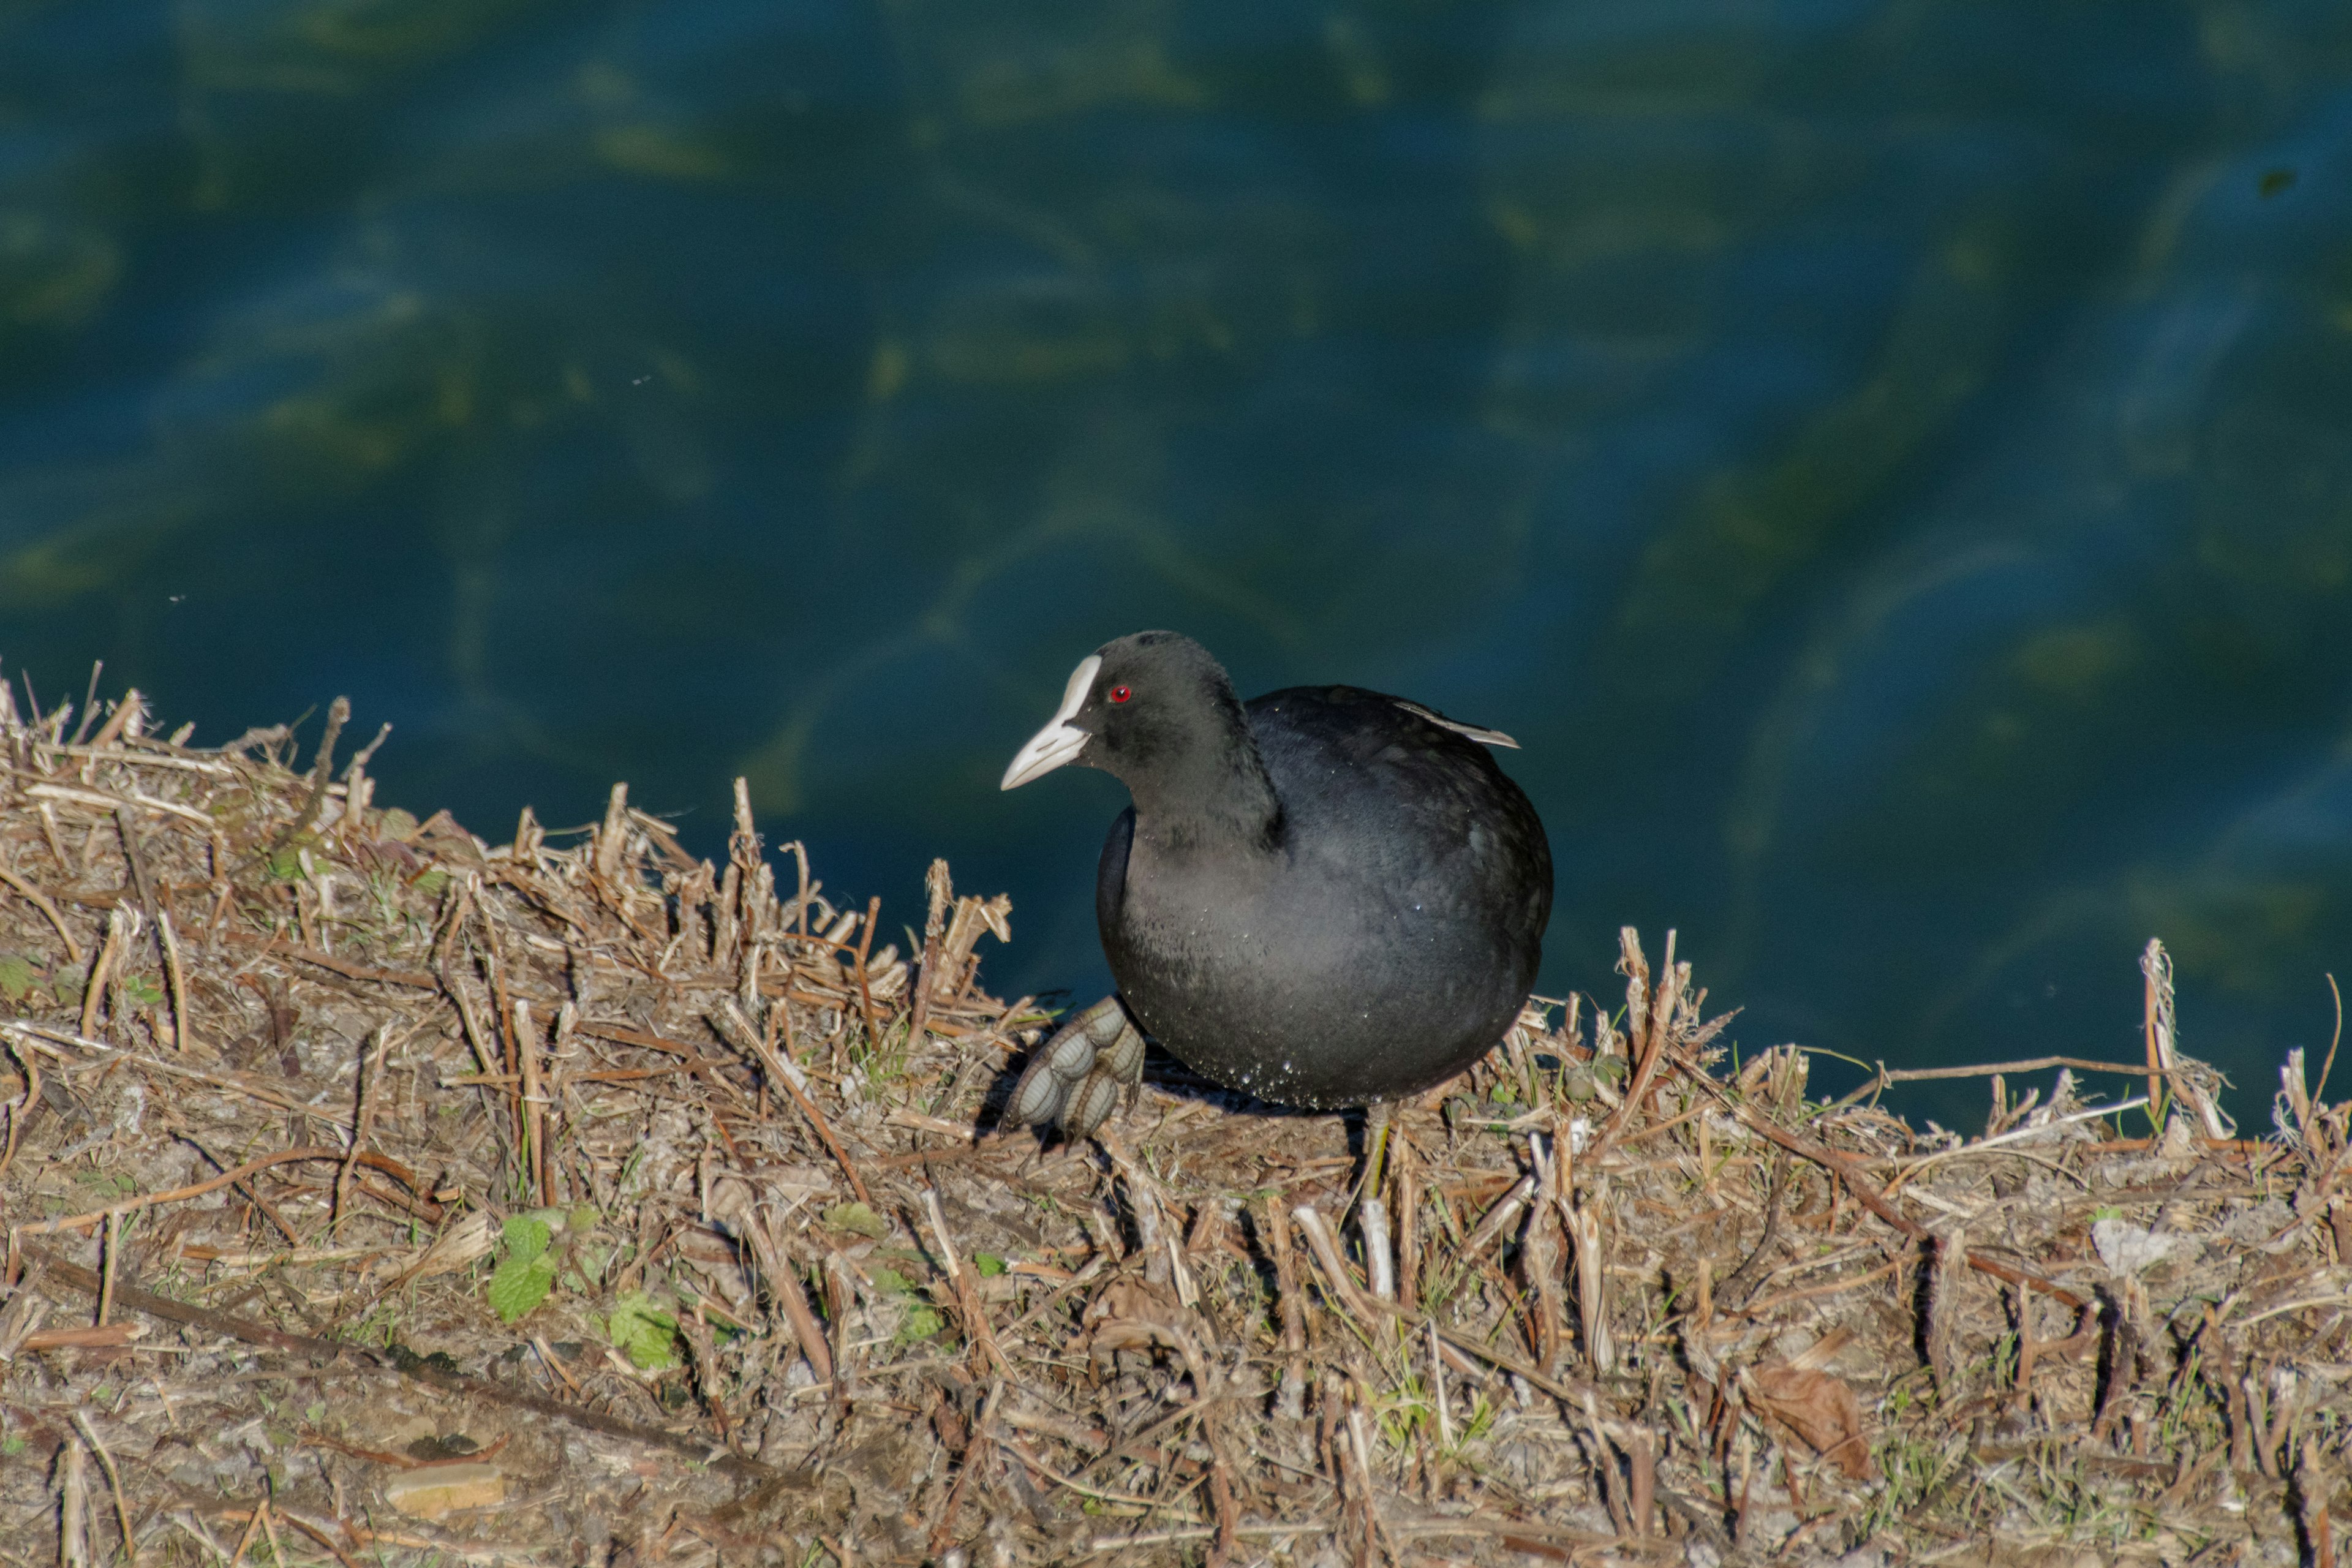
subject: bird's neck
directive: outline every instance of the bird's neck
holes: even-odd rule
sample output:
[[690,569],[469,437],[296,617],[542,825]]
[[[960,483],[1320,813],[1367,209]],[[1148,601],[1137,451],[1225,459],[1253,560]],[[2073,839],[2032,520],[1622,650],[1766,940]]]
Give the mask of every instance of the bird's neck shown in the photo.
[[1136,836],[1156,847],[1171,850],[1213,846],[1271,849],[1280,838],[1282,805],[1254,740],[1244,728],[1240,747],[1203,748],[1190,753],[1185,765],[1156,769],[1141,784],[1129,781],[1136,816]]

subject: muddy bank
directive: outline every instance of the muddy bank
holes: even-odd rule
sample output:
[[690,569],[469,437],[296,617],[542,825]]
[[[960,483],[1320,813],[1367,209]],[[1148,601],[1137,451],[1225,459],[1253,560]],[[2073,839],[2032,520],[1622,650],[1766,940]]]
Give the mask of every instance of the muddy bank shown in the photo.
[[617,1563],[1689,1562],[2330,1561],[2344,1470],[2345,1107],[2315,1104],[2292,1058],[2269,1136],[2242,1140],[2213,1110],[2210,1073],[2170,1048],[2166,969],[2150,954],[2150,1063],[1988,1068],[1988,1127],[1969,1140],[1809,1094],[1801,1049],[1735,1058],[1669,936],[1654,964],[1630,931],[1609,994],[1533,1007],[1507,1045],[1454,1086],[1402,1111],[1381,1191],[1357,1195],[1356,1120],[1248,1106],[1160,1060],[1136,1110],[1075,1151],[995,1132],[992,1100],[1049,1016],[985,989],[985,954],[1013,931],[1007,903],[957,892],[944,862],[891,902],[828,888],[740,808],[727,862],[699,861],[617,787],[601,823],[552,836],[525,808],[504,842],[374,801],[367,756],[268,730],[209,751],[160,740],[131,698],[89,715],[0,710],[0,1183],[9,1236],[0,1325],[0,1562],[163,1562]]

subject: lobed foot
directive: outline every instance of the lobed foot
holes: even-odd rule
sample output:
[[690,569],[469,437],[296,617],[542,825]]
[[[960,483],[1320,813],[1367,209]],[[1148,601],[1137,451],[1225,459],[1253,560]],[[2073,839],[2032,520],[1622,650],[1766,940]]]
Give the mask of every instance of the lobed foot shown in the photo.
[[1124,1089],[1130,1104],[1139,1089],[1145,1054],[1144,1038],[1115,993],[1078,1014],[1034,1051],[1006,1105],[1004,1122],[1016,1126],[1057,1125],[1073,1144],[1091,1135],[1110,1116]]
[[1363,1198],[1378,1198],[1385,1177],[1393,1101],[1373,1100],[1364,1106],[1365,1123],[1362,1168],[1350,1195],[1350,1205]]

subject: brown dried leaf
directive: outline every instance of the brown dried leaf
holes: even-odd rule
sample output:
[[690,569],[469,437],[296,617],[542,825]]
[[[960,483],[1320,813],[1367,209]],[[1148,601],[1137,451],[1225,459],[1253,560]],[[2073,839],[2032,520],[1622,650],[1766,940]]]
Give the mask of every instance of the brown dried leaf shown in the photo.
[[1094,1342],[1100,1349],[1135,1348],[1154,1343],[1174,1347],[1186,1330],[1186,1312],[1171,1290],[1140,1280],[1122,1279],[1107,1286],[1086,1309],[1083,1321],[1092,1331]]
[[1778,1365],[1753,1369],[1746,1375],[1747,1394],[1756,1408],[1789,1428],[1821,1455],[1837,1464],[1849,1479],[1862,1481],[1875,1473],[1864,1437],[1862,1415],[1856,1395],[1844,1382],[1832,1374],[1794,1366]]
[[1127,1279],[1109,1284],[1087,1308],[1082,1320],[1090,1331],[1090,1345],[1095,1353],[1160,1347],[1176,1350],[1200,1387],[1207,1387],[1208,1370],[1202,1351],[1201,1322],[1168,1288]]

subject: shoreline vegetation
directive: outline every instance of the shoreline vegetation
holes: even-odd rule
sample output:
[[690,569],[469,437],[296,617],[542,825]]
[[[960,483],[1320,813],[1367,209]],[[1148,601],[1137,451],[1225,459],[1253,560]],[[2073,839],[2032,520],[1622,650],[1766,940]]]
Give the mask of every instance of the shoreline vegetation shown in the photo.
[[2347,1112],[2288,1055],[2268,1136],[2242,1138],[2216,1108],[2214,1074],[2173,1047],[2169,964],[2149,946],[2146,1065],[2060,1060],[1936,1071],[1988,1083],[1982,1135],[1909,1126],[1864,1091],[1823,1104],[1795,1046],[1738,1058],[1668,932],[1658,962],[1624,931],[1619,993],[1538,1005],[1472,1073],[1397,1112],[1382,1189],[1358,1194],[1360,1120],[1253,1106],[1156,1057],[1139,1105],[1076,1149],[996,1131],[993,1103],[1051,1015],[983,989],[984,941],[1011,940],[1009,901],[957,894],[943,861],[898,909],[824,888],[799,845],[765,846],[740,784],[725,862],[698,859],[616,784],[601,822],[552,835],[524,807],[506,843],[376,803],[367,766],[384,734],[340,760],[346,702],[308,754],[284,725],[212,749],[157,738],[140,696],[39,714],[0,693],[0,1562],[11,1564],[781,1564],[1691,1563],[2333,1563],[2347,1493]]

